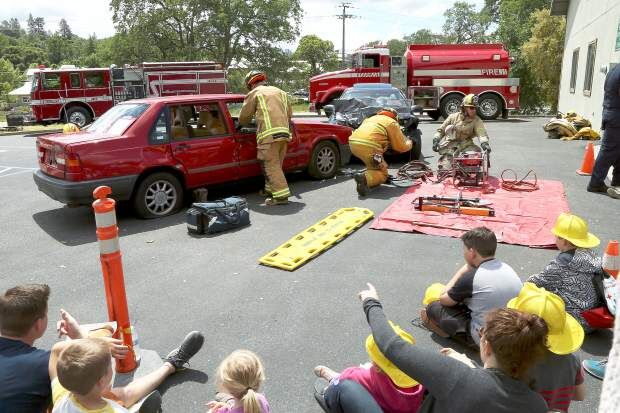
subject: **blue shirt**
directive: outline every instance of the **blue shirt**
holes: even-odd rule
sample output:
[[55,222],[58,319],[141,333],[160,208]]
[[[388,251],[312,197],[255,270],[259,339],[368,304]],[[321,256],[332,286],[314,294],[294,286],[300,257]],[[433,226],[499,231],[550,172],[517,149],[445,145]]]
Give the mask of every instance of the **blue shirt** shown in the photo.
[[33,347],[21,341],[0,337],[0,412],[23,413],[40,413],[45,411],[50,404],[51,398],[51,390],[48,367],[50,352]]

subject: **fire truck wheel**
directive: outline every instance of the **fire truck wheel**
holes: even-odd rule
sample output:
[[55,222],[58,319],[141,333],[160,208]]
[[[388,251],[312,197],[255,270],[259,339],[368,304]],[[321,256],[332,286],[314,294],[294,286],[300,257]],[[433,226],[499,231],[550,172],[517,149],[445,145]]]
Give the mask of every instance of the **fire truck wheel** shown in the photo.
[[453,94],[449,94],[443,98],[440,103],[440,110],[443,117],[445,120],[450,114],[456,113],[460,110],[460,106],[463,99],[462,95],[455,93],[451,93]]
[[81,107],[77,106],[73,106],[67,110],[66,115],[67,122],[70,122],[75,124],[81,128],[88,124],[93,120],[89,112],[85,109]]
[[493,94],[487,94],[482,94],[479,98],[479,106],[478,110],[480,118],[484,120],[488,120],[495,119],[501,115],[503,109],[503,105],[500,98]]
[[337,172],[339,164],[339,152],[335,144],[330,141],[322,141],[317,144],[313,150],[309,165],[308,166],[308,174],[315,179],[323,179],[332,178]]
[[133,202],[135,210],[140,217],[146,219],[157,218],[169,215],[174,213],[183,205],[183,188],[180,182],[174,175],[164,172],[158,172],[147,176],[140,182],[134,195]]

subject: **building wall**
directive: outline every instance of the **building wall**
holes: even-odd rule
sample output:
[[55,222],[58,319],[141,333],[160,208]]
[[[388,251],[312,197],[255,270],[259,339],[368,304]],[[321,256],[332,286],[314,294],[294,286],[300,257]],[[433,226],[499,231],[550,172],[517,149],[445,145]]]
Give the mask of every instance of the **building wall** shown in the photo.
[[[571,0],[567,14],[567,25],[559,97],[559,111],[564,112],[572,110],[591,120],[594,129],[600,129],[603,97],[603,87],[606,73],[613,64],[620,63],[620,42],[616,52],[616,41],[618,34],[620,22],[620,0]],[[591,92],[588,97],[584,92],[584,82],[586,75],[588,45],[595,40],[597,41],[592,81]],[[574,93],[570,93],[570,82],[572,69],[573,51],[579,47],[579,55]]]

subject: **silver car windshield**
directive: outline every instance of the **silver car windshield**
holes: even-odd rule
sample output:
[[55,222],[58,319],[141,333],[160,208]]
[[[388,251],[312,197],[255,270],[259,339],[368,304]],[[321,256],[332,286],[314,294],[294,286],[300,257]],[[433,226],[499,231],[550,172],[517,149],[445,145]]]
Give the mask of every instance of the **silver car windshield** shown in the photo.
[[89,126],[85,129],[89,132],[112,134],[122,134],[135,120],[139,118],[149,105],[145,103],[127,103],[115,106],[110,109]]

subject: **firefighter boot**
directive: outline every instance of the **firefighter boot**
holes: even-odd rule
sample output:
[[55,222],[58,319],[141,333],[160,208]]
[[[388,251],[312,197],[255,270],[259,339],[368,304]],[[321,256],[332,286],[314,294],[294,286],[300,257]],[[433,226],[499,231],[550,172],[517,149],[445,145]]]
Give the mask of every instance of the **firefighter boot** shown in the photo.
[[359,173],[353,176],[356,183],[356,189],[359,195],[363,197],[367,196],[369,192],[369,189],[366,178],[365,173]]

